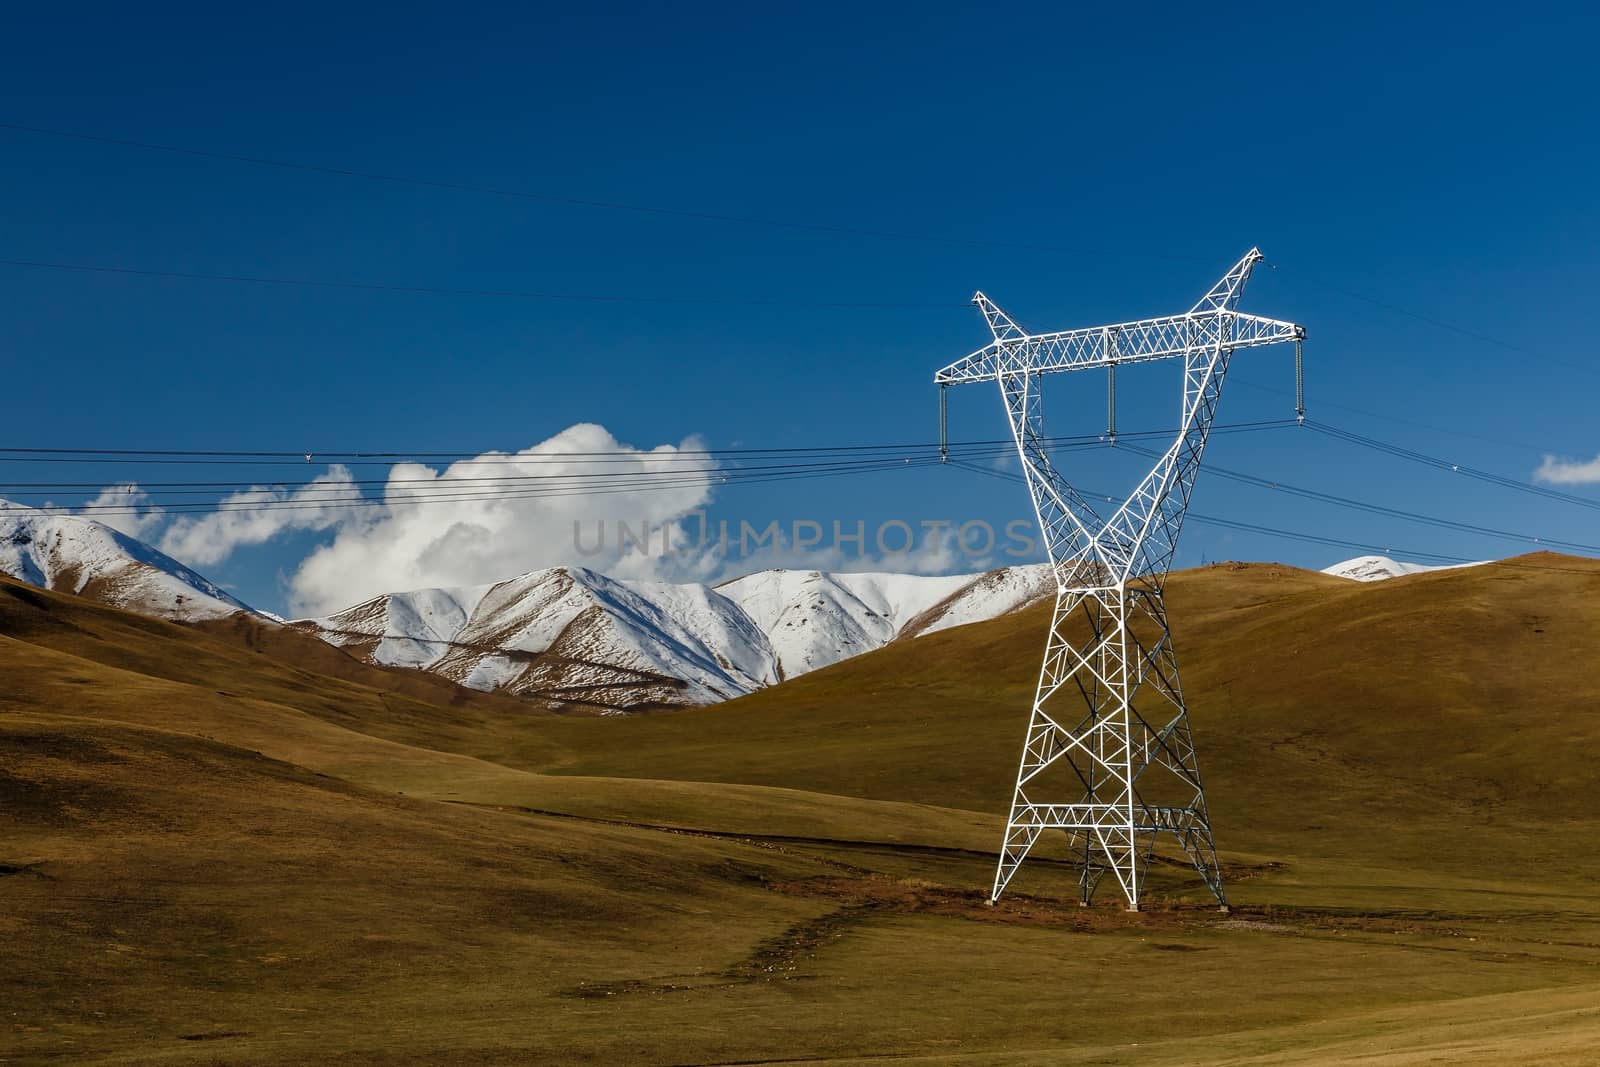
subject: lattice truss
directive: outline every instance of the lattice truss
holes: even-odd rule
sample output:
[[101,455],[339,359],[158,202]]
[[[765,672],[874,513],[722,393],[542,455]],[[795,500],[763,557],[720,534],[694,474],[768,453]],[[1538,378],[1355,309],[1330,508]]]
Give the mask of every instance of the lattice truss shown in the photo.
[[[1305,338],[1304,327],[1237,311],[1242,290],[1262,254],[1253,248],[1186,314],[1045,334],[1029,334],[980,291],[974,298],[994,335],[992,343],[937,372],[938,385],[997,381],[1057,584],[1057,597],[991,899],[996,901],[1045,830],[1062,830],[1081,869],[1082,900],[1087,905],[1106,871],[1112,872],[1130,910],[1137,910],[1156,840],[1163,833],[1174,838],[1222,907],[1226,899],[1163,599],[1164,585],[1233,351]],[[1184,360],[1181,420],[1176,438],[1119,508],[1105,519],[1053,467],[1044,441],[1038,379],[1043,375],[1171,358]]]

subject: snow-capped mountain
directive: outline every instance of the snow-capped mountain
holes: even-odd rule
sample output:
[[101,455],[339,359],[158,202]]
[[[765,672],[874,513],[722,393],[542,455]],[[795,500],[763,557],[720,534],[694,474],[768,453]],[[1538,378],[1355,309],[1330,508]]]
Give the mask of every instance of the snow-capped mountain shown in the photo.
[[1380,555],[1369,555],[1350,559],[1323,569],[1322,573],[1364,582],[1383,580],[1419,573],[1481,565],[1480,563],[1472,563],[1445,565],[1426,565],[1402,562]]
[[296,623],[369,662],[430,670],[471,688],[535,694],[550,700],[608,707],[647,704],[707,704],[741,694],[776,680],[775,664],[762,634],[730,602],[703,586],[675,586],[658,583],[624,583],[587,570],[556,568],[533,572],[493,585],[387,594],[328,617]]
[[146,544],[93,520],[48,512],[0,500],[0,572],[44,588],[80,594],[130,611],[189,623],[253,610],[197,573]]
[[1048,589],[1048,567],[1038,565],[1003,569],[982,574],[933,577],[887,573],[826,573],[814,571],[765,570],[724,584],[716,591],[736,603],[768,639],[781,677],[791,677],[882,646],[894,640],[1001,615],[1039,599]]
[[551,568],[485,587],[422,590],[384,595],[330,616],[296,623],[369,662],[429,670],[476,689],[502,689],[562,704],[620,710],[661,705],[701,705],[729,699],[907,637],[1006,613],[1033,602],[1049,591],[1048,569],[1042,565],[951,577],[782,571],[761,572],[718,586],[616,580],[581,568]]
[[[1050,586],[1047,568],[1041,565],[948,577],[771,570],[750,575],[718,586],[618,580],[580,568],[543,569],[492,585],[387,594],[327,617],[293,623],[368,662],[430,671],[474,689],[528,694],[557,704],[608,709],[701,705],[726,700],[914,635],[1005,614],[1045,596]],[[279,623],[278,617],[255,611],[186,566],[146,544],[96,521],[0,501],[0,572],[41,587],[78,594],[127,610],[179,622],[200,622],[245,612]]]
[[[390,593],[326,617],[291,623],[370,663],[431,671],[475,690],[505,690],[559,705],[616,710],[709,704],[745,694],[905,638],[1002,615],[1040,600],[1052,591],[1047,565],[1029,565],[976,574],[939,577],[769,569],[714,586],[618,580],[581,568],[550,568],[489,585]],[[83,595],[124,609],[180,622],[200,622],[244,612],[281,624],[279,617],[252,609],[188,567],[142,542],[91,519],[40,510],[0,500],[0,572],[41,587]],[[1445,569],[1370,554],[1326,567],[1322,573],[1367,582]]]

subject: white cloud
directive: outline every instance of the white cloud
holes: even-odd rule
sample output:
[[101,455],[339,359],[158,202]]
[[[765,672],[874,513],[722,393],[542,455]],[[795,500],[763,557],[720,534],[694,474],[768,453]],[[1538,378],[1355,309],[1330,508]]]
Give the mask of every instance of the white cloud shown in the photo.
[[[491,453],[452,464],[441,472],[417,463],[391,467],[381,507],[340,516],[334,541],[313,551],[289,579],[290,609],[299,614],[323,615],[388,591],[493,583],[536,568],[561,565],[582,566],[621,576],[682,580],[705,570],[702,556],[661,556],[661,530],[671,530],[675,545],[687,542],[699,526],[684,519],[710,501],[713,463],[681,454],[697,442],[642,451],[622,444],[600,425],[578,424],[531,448],[517,453]],[[635,532],[652,531],[648,550],[617,537],[618,522]],[[606,536],[596,536],[602,522]]]
[[1562,460],[1548,454],[1543,457],[1541,465],[1534,473],[1535,480],[1546,483],[1576,485],[1600,483],[1600,456],[1588,461],[1578,461]]
[[220,509],[198,518],[178,517],[162,536],[160,550],[192,566],[210,566],[221,562],[242,546],[262,544],[289,530],[325,530],[346,521],[352,510],[346,505],[361,495],[350,471],[342,465],[334,465],[325,473],[293,491],[258,486],[223,499]]
[[99,522],[131,537],[143,540],[164,522],[166,517],[160,508],[147,507],[149,495],[134,483],[123,483],[104,488],[100,494],[75,513]]
[[741,544],[740,522],[732,520],[725,544],[718,524],[705,524],[704,512],[721,477],[713,460],[693,453],[697,440],[642,450],[621,443],[599,424],[579,424],[519,453],[491,452],[438,469],[418,463],[394,464],[367,507],[348,507],[362,493],[349,469],[336,465],[311,483],[290,490],[261,486],[227,498],[225,508],[200,516],[174,516],[159,543],[163,551],[195,567],[217,565],[242,547],[261,544],[294,529],[331,531],[333,537],[293,567],[286,581],[290,612],[304,617],[329,614],[383,593],[421,588],[483,585],[547,566],[581,566],[624,579],[713,582],[771,567],[934,574],[975,571],[1020,561],[1002,551],[1013,544],[1005,530],[971,531],[969,549],[958,544],[956,528],[947,524],[842,522],[838,540],[831,520],[808,523],[783,520]]

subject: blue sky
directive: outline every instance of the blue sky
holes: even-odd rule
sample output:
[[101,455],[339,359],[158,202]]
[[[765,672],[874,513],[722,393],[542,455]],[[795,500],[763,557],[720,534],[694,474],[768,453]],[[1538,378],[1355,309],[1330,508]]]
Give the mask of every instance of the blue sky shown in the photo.
[[[1584,7],[1477,7],[1304,11],[1285,5],[1129,10],[818,7],[576,10],[572,6],[282,7],[271,17],[208,5],[8,13],[0,122],[283,161],[695,213],[795,222],[768,226],[352,178],[0,129],[5,260],[438,288],[662,298],[708,303],[569,301],[243,284],[0,266],[1,366],[9,397],[1,446],[245,450],[518,451],[586,422],[642,449],[695,438],[716,449],[929,441],[935,430],[934,370],[987,340],[980,316],[964,302],[979,287],[1037,330],[1184,310],[1251,244],[1266,251],[1243,307],[1308,325],[1308,408],[1320,420],[1518,479],[1531,479],[1546,453],[1583,461],[1600,453],[1593,297],[1600,279],[1600,152],[1592,53],[1600,18]],[[1463,522],[1600,545],[1597,512],[1440,474],[1300,430],[1217,437],[1207,458],[1232,469]],[[735,520],[1006,520],[1029,514],[1019,487],[945,468],[714,489],[711,514]],[[1513,555],[1522,545],[1309,502],[1202,476],[1195,511],[1366,543],[1470,557]],[[335,535],[334,528],[282,532],[200,568],[261,607],[284,609],[301,559]],[[1290,414],[1291,354],[1271,349],[1237,357],[1220,419],[1241,422]],[[1177,562],[1240,557],[1322,566],[1355,552],[1192,524]],[[1103,420],[1103,378],[1055,383],[1052,433],[1094,432]],[[1121,426],[1166,426],[1174,383],[1155,375],[1123,383]],[[1003,414],[991,390],[968,388],[951,398],[952,437],[997,438]],[[1073,475],[1097,487],[1135,473],[1127,454],[1083,456]],[[157,480],[158,469],[81,465],[72,481]],[[4,480],[67,479],[66,468],[6,462]],[[560,561],[563,546],[526,540],[513,555],[530,566]]]

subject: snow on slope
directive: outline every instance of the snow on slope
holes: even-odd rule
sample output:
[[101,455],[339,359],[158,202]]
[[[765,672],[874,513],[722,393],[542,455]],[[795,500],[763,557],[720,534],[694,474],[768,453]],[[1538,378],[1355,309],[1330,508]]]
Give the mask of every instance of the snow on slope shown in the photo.
[[252,610],[197,573],[151,547],[93,520],[51,513],[0,500],[0,572],[44,588],[83,595],[120,608],[175,621],[200,621]]
[[[479,587],[418,590],[381,596],[328,617],[292,623],[370,662],[435,672],[470,688],[535,695],[553,703],[612,709],[709,704],[753,691],[912,636],[997,617],[1042,599],[1053,590],[1048,564],[1039,564],[957,576],[770,570],[711,586],[616,580],[581,568],[552,568]],[[79,594],[125,609],[176,621],[202,621],[245,611],[282,624],[278,617],[254,611],[191,569],[134,538],[87,518],[51,513],[0,500],[0,572],[41,587]],[[1323,573],[1366,582],[1444,569],[1371,554],[1326,567]]]
[[1049,563],[1004,568],[978,575],[955,595],[937,604],[907,624],[899,636],[912,636],[993,618],[1021,609],[1054,593],[1054,581]]
[[[550,568],[487,586],[418,590],[381,596],[328,617],[293,623],[368,662],[434,672],[470,688],[535,695],[552,703],[614,710],[708,704],[745,694],[906,637],[1001,615],[1039,599],[1051,590],[1048,567],[1036,564],[975,575],[932,577],[883,573],[759,572],[714,588],[703,585],[616,580],[581,568]],[[248,607],[195,572],[153,548],[96,521],[0,502],[0,571],[35,585],[87,596],[133,612],[191,623],[245,612],[282,622]]]
[[990,618],[1033,602],[1048,589],[1048,566],[1034,565],[975,575],[936,577],[886,573],[827,573],[815,571],[766,570],[723,584],[717,590],[739,605],[768,637],[783,678],[792,677],[884,645],[897,638]]
[[503,689],[560,703],[620,710],[649,706],[707,704],[741,695],[911,635],[991,617],[1030,603],[1049,591],[1048,568],[1037,566],[953,577],[778,571],[760,572],[713,589],[703,585],[616,580],[581,568],[555,568],[533,572],[490,586],[391,593],[330,616],[297,624],[372,662],[430,670],[475,689]]
[[738,605],[767,637],[783,677],[795,676],[888,644],[910,618],[957,591],[970,577],[932,579],[890,574],[831,574],[815,571],[768,570],[720,586],[718,591]]
[[707,704],[745,693],[775,680],[775,668],[762,634],[727,599],[704,587],[622,582],[582,568],[551,568],[488,586],[388,594],[334,615],[300,624],[317,630],[326,639],[378,664],[425,668],[470,687],[536,694],[552,700],[610,707],[649,704]]
[[1322,573],[1364,582],[1383,580],[1412,574],[1480,565],[1482,563],[1473,563],[1446,565],[1425,565],[1401,562],[1379,554],[1353,558],[1323,569]]

